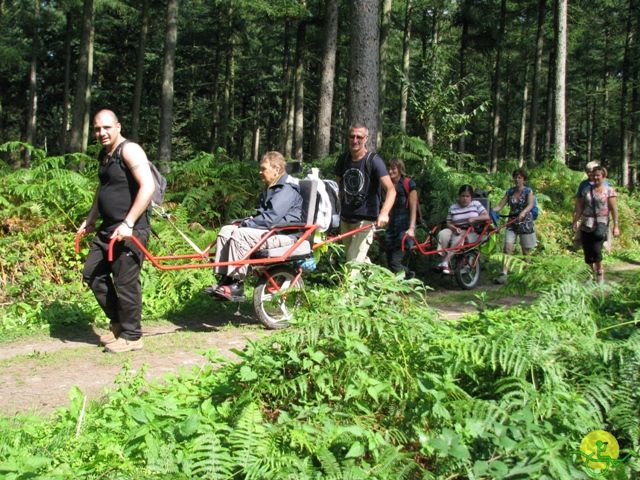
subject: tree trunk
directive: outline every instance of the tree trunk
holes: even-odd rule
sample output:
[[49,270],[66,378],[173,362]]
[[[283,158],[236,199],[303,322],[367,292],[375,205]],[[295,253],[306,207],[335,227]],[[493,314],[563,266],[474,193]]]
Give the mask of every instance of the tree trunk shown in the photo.
[[378,122],[378,129],[376,141],[377,149],[382,145],[382,134],[386,104],[386,90],[389,77],[387,63],[389,59],[388,49],[389,41],[389,35],[391,24],[392,0],[382,0],[382,11],[380,23],[380,48],[379,52],[380,72]]
[[526,135],[528,99],[528,70],[529,66],[527,61],[525,65],[524,82],[521,112],[521,119],[519,140],[518,149],[518,165],[521,169],[524,165],[525,161]]
[[631,138],[630,123],[627,118],[628,112],[627,108],[628,98],[629,78],[631,75],[631,53],[634,48],[634,33],[632,21],[635,9],[634,0],[629,0],[629,13],[627,20],[624,51],[622,69],[621,75],[622,75],[620,115],[621,155],[620,163],[621,171],[621,185],[628,188],[630,187],[630,146]]
[[292,148],[290,121],[291,103],[293,86],[292,81],[293,75],[293,71],[290,59],[290,23],[286,21],[284,32],[284,41],[283,64],[282,68],[284,74],[283,79],[281,121],[280,131],[281,135],[281,140],[280,144],[281,151],[285,157],[290,157]]
[[326,5],[324,32],[324,41],[322,63],[322,69],[318,104],[317,131],[312,157],[316,159],[326,156],[330,153],[331,125],[336,61],[338,22],[338,0],[327,0]]
[[599,159],[601,160],[605,158],[608,150],[609,126],[609,78],[611,74],[611,68],[609,64],[609,56],[610,32],[608,28],[605,28],[603,32],[605,44],[603,59],[603,69],[604,73],[602,81],[602,109],[600,117],[601,119],[601,141]]
[[552,133],[554,122],[554,89],[555,67],[554,59],[555,57],[555,47],[550,50],[548,64],[547,87],[546,107],[545,126],[545,133],[543,153],[543,159],[550,159]]
[[295,94],[294,103],[295,107],[294,122],[294,158],[299,162],[303,161],[304,122],[304,84],[305,50],[306,21],[300,21],[297,31],[296,40],[295,69]]
[[558,0],[558,27],[556,41],[556,57],[555,88],[555,107],[554,130],[554,154],[555,160],[566,163],[566,121],[565,102],[566,80],[567,44],[567,7],[568,0]]
[[93,74],[94,56],[95,23],[92,23],[90,34],[89,50],[87,70],[87,86],[86,103],[82,125],[82,151],[86,152],[88,146],[91,122],[91,103],[92,101],[91,90]]
[[90,82],[90,70],[92,63],[91,54],[93,49],[91,44],[93,36],[94,7],[93,0],[84,0],[83,14],[82,19],[82,30],[80,48],[80,52],[77,69],[76,89],[73,109],[72,126],[68,151],[72,152],[85,151],[83,148],[83,136],[85,117],[89,109],[91,95]]
[[160,133],[158,159],[163,172],[169,172],[172,153],[172,130],[173,114],[174,92],[174,80],[175,62],[178,28],[178,14],[179,0],[169,0],[167,7],[167,19],[165,37],[163,70],[162,93],[160,111]]
[[546,8],[546,0],[538,0],[538,13],[537,22],[536,45],[534,60],[534,68],[532,82],[531,112],[529,123],[529,159],[531,164],[535,164],[538,160],[537,155],[537,132],[538,114],[540,99],[540,76],[542,65],[542,61],[544,41],[544,23]]
[[136,72],[132,113],[132,125],[130,137],[135,141],[139,141],[140,111],[144,73],[144,68],[146,41],[148,32],[149,8],[149,0],[142,0],[142,10],[140,18],[140,32],[137,51],[136,66]]
[[368,127],[369,135],[367,146],[368,150],[374,150],[377,137],[377,129],[379,90],[379,6],[377,1],[361,0],[352,0],[351,10],[352,30],[350,48],[351,55],[350,64],[349,113],[349,124],[362,123]]
[[[632,134],[631,143],[631,163],[632,167],[631,182],[631,186],[636,189],[640,180],[639,176],[640,151],[639,153],[640,131],[640,21],[636,21],[635,39],[633,52],[635,52],[634,59],[632,63],[632,73],[631,120],[631,130]],[[636,3],[636,9],[638,9],[638,3]]]
[[64,78],[63,99],[62,110],[61,133],[58,146],[60,152],[66,152],[68,144],[68,136],[71,125],[70,124],[69,115],[71,107],[70,101],[71,95],[71,45],[73,28],[72,21],[72,15],[69,8],[65,15],[66,20],[64,46],[65,58]]
[[220,48],[215,48],[213,74],[212,86],[211,115],[212,119],[210,129],[209,150],[211,153],[215,153],[218,145],[218,132],[220,117],[219,94],[219,85],[220,69],[218,68],[220,64]]
[[[464,105],[464,99],[466,94],[463,82],[462,82],[466,76],[466,50],[468,46],[469,36],[469,21],[468,17],[469,3],[468,5],[469,0],[464,0],[461,6],[462,12],[462,31],[460,39],[459,60],[459,78],[460,82],[459,101],[462,111],[463,116],[466,112]],[[466,125],[460,125],[458,144],[458,151],[460,154],[464,154],[466,150]]]
[[[34,10],[32,38],[31,59],[29,74],[29,103],[25,139],[27,144],[35,145],[36,135],[37,113],[38,102],[37,81],[37,76],[38,58],[40,47],[39,33],[40,13],[40,0],[34,0]],[[30,158],[29,149],[23,150],[22,166],[27,169],[30,165]]]
[[402,67],[403,77],[401,85],[400,125],[401,131],[406,133],[408,107],[409,91],[410,57],[410,48],[412,24],[411,22],[413,11],[413,7],[412,0],[407,0],[406,5],[402,57]]
[[587,95],[586,102],[586,164],[593,160],[593,149],[595,126],[596,102],[591,97],[591,84],[587,81],[585,91]]
[[[439,11],[437,8],[433,8],[432,14],[431,43],[430,41],[432,52],[432,61],[434,66],[438,68],[439,62],[438,53],[440,36],[439,25]],[[426,132],[427,140],[427,144],[431,150],[433,149],[435,142],[435,121],[433,114],[429,114],[428,119],[427,134]],[[426,61],[426,56],[424,53],[423,57]]]
[[500,125],[501,80],[502,47],[504,35],[506,18],[506,0],[501,0],[500,15],[500,22],[497,42],[497,46],[493,84],[493,116],[492,123],[493,125],[491,139],[491,162],[490,171],[493,173],[497,172],[498,164],[498,144]]

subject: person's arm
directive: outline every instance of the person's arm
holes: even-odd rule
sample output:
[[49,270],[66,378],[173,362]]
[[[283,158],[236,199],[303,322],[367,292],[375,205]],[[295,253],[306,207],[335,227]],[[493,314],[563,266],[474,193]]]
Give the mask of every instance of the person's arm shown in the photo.
[[580,197],[576,199],[576,205],[574,211],[572,222],[572,227],[574,231],[578,231],[578,222],[581,217],[584,210],[585,204],[584,197]]
[[619,236],[620,234],[619,223],[619,219],[617,205],[617,198],[614,196],[609,196],[608,199],[608,206],[613,222],[613,236]]
[[418,197],[417,192],[415,189],[409,192],[409,206],[410,220],[409,227],[406,233],[411,237],[415,237],[415,231],[417,215],[417,211]]
[[493,209],[494,211],[499,212],[506,204],[508,200],[508,197],[506,193],[499,202]]
[[76,232],[82,235],[95,231],[95,225],[97,220],[99,216],[98,203],[98,199],[100,187],[98,187],[95,194],[92,206],[86,218],[78,228]]
[[140,216],[145,212],[149,205],[155,189],[155,185],[146,154],[139,145],[131,142],[126,144],[122,149],[122,160],[126,165],[139,186],[137,194],[123,222],[116,228],[111,237],[121,238],[131,236],[133,232],[133,227]]
[[242,223],[242,227],[269,229],[276,225],[283,223],[285,216],[290,213],[291,209],[298,205],[301,206],[302,202],[300,195],[290,184],[284,184],[271,197],[267,202],[265,208],[252,217],[245,219]]
[[480,205],[480,209],[478,213],[478,216],[473,218],[469,219],[469,224],[487,222],[491,221],[490,215],[484,206]]
[[389,221],[389,214],[395,202],[396,194],[395,187],[392,182],[388,174],[380,178],[380,181],[386,193],[385,200],[383,204],[376,223],[376,227],[380,228],[385,226]]
[[526,207],[522,210],[518,216],[518,220],[524,220],[524,219],[529,212],[534,208],[535,198],[535,197],[532,190],[529,190],[529,192],[527,198],[527,203]]

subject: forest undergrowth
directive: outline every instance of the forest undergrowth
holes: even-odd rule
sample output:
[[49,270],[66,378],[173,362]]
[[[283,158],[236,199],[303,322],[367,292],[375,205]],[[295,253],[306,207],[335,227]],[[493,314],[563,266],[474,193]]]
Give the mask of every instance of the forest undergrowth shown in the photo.
[[[576,454],[581,439],[591,430],[602,429],[614,433],[624,452],[640,449],[640,396],[636,388],[640,375],[640,281],[608,287],[568,280],[549,286],[531,306],[514,309],[487,309],[454,321],[441,321],[428,304],[419,282],[398,282],[382,267],[370,267],[357,280],[333,289],[317,288],[306,292],[306,300],[294,327],[251,344],[239,354],[243,361],[213,368],[221,359],[209,351],[211,365],[159,383],[147,383],[143,373],[121,372],[117,389],[103,401],[86,404],[81,391],[72,390],[70,405],[49,418],[25,417],[2,420],[0,431],[0,470],[7,479],[58,478],[356,479],[473,478],[586,478]],[[634,460],[624,464],[616,479],[640,470],[640,464]]]
[[[441,320],[429,305],[427,290],[419,281],[401,282],[381,266],[367,268],[351,283],[333,262],[320,262],[319,272],[310,277],[313,287],[299,293],[303,303],[291,328],[255,342],[237,353],[243,361],[233,364],[208,351],[209,365],[156,383],[126,368],[119,376],[116,389],[102,401],[88,402],[80,389],[71,390],[69,406],[48,417],[27,416],[0,419],[0,476],[10,479],[44,478],[131,479],[157,478],[258,479],[320,479],[587,478],[576,453],[583,437],[598,428],[614,433],[624,453],[640,451],[640,397],[636,388],[640,375],[640,279],[637,274],[605,287],[594,284],[579,256],[572,252],[568,224],[573,190],[581,175],[560,165],[550,164],[535,168],[530,177],[543,212],[537,224],[541,244],[531,263],[514,256],[508,289],[514,293],[539,292],[535,303],[506,310],[479,306],[478,312],[455,320]],[[91,295],[79,282],[84,255],[72,252],[73,234],[89,208],[96,175],[89,157],[50,157],[34,151],[32,169],[16,170],[0,167],[0,206],[3,220],[0,236],[0,336],[5,340],[56,327],[104,322]],[[214,240],[217,226],[250,210],[259,187],[255,165],[205,153],[171,172],[168,203],[177,224],[203,246]],[[469,182],[489,192],[495,204],[511,181],[508,169],[494,175],[452,170],[443,159],[428,157],[421,143],[407,139],[398,149],[415,175],[430,222],[442,216],[460,184]],[[145,319],[203,311],[212,304],[198,292],[212,277],[208,270],[161,272],[144,268]],[[623,236],[616,243],[616,258],[638,262],[638,197],[621,190],[619,198]],[[158,234],[150,248],[167,253],[183,248],[169,224],[154,221]],[[633,457],[610,478],[628,478],[640,469]],[[504,258],[496,252],[487,252],[486,270],[497,269]],[[83,162],[90,166],[80,173],[69,168]],[[318,164],[328,170],[330,160]]]

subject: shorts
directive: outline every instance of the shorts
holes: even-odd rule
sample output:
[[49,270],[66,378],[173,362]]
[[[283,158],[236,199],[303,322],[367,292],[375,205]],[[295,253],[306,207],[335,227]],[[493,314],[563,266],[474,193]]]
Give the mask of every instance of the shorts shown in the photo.
[[516,234],[513,230],[507,229],[505,235],[505,244],[512,244],[512,245],[516,243],[516,237],[519,237],[521,247],[528,250],[535,248],[537,244],[537,240],[535,232],[528,234]]

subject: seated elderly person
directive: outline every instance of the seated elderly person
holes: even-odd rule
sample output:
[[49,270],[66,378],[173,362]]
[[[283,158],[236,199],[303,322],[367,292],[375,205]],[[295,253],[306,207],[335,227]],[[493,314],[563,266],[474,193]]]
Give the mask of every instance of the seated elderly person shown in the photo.
[[[297,184],[287,182],[289,178],[285,171],[286,161],[280,152],[270,151],[263,156],[260,163],[260,175],[267,188],[261,194],[256,212],[253,216],[246,218],[237,224],[227,225],[221,229],[217,238],[215,262],[233,262],[243,259],[247,254],[260,240],[266,231],[277,225],[301,222],[303,201]],[[218,285],[205,288],[205,292],[223,300],[239,301],[244,298],[243,282],[247,274],[248,265],[216,266],[216,273],[221,275]],[[274,248],[292,245],[296,240],[296,235],[277,234],[272,236],[263,244],[263,248]]]
[[438,235],[438,250],[441,250],[440,254],[443,259],[436,268],[446,274],[451,274],[450,261],[455,252],[454,250],[444,251],[445,250],[457,246],[463,241],[474,242],[478,239],[478,235],[473,231],[466,234],[468,227],[475,223],[481,223],[490,221],[490,217],[484,206],[478,201],[473,199],[474,190],[471,185],[466,184],[459,187],[458,197],[458,201],[450,206],[446,221],[447,226],[440,231]]

